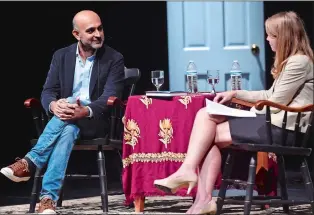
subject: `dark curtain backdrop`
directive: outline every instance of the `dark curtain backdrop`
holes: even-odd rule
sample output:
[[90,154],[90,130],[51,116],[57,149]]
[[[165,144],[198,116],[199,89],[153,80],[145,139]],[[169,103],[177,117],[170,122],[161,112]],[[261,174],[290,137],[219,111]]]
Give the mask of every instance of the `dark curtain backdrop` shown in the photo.
[[[79,11],[85,9],[93,10],[99,14],[103,22],[106,39],[106,43],[123,54],[125,58],[126,67],[139,67],[143,75],[135,92],[140,94],[144,90],[155,89],[150,81],[150,71],[154,69],[164,69],[167,73],[168,67],[167,44],[166,2],[85,2],[72,2],[1,2],[0,11],[2,30],[0,34],[2,54],[2,79],[1,89],[3,102],[2,106],[2,121],[4,125],[2,130],[3,136],[8,140],[1,143],[6,146],[6,151],[1,150],[0,163],[8,164],[17,156],[22,156],[29,148],[28,140],[31,136],[32,124],[29,111],[24,109],[23,102],[30,97],[39,97],[48,71],[53,52],[76,41],[72,34],[72,17]],[[164,88],[168,88],[168,80],[166,80]]]
[[[85,9],[93,10],[99,14],[103,22],[107,44],[124,54],[126,67],[138,67],[143,73],[135,94],[140,94],[147,90],[153,90],[154,88],[150,81],[150,71],[154,69],[163,69],[166,73],[166,78],[163,90],[169,88],[168,71],[167,31],[166,2],[142,2],[121,1],[109,2],[105,1],[89,2],[78,1],[64,2],[59,1],[53,2],[0,2],[1,31],[0,36],[1,58],[1,113],[2,120],[0,162],[1,166],[9,164],[17,157],[22,157],[30,149],[29,140],[32,136],[33,128],[30,112],[23,107],[24,100],[30,97],[39,97],[43,85],[46,77],[53,52],[76,41],[71,33],[72,29],[72,17],[79,11]],[[300,14],[304,20],[311,39],[314,41],[313,32],[313,2],[272,2],[264,2],[265,8],[265,18],[277,12],[284,10],[294,10]],[[6,188],[14,190],[16,186],[0,176],[0,193]],[[266,41],[266,67],[268,72],[272,62],[273,56]],[[75,161],[77,166],[84,161],[84,165],[96,166],[94,162],[86,162],[86,155],[80,154]],[[269,87],[273,79],[267,75],[267,84]]]

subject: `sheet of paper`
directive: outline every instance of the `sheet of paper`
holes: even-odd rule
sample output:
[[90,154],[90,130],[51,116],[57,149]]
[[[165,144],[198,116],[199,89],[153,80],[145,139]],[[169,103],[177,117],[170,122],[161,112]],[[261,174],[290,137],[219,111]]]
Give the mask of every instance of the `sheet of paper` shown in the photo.
[[256,117],[256,113],[254,112],[243,110],[232,108],[226,106],[206,99],[206,111],[210,114],[217,115],[221,115],[239,117]]

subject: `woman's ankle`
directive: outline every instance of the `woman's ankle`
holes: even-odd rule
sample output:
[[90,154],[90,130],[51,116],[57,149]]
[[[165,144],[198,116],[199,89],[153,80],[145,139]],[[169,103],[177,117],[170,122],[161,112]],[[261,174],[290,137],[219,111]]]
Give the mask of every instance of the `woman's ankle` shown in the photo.
[[182,165],[177,171],[178,175],[195,175],[193,174],[197,175],[196,172],[196,168],[193,167],[188,165]]
[[195,199],[194,204],[199,205],[204,205],[210,203],[212,200],[213,202],[212,196],[209,195],[207,196],[204,195],[204,197],[200,197]]

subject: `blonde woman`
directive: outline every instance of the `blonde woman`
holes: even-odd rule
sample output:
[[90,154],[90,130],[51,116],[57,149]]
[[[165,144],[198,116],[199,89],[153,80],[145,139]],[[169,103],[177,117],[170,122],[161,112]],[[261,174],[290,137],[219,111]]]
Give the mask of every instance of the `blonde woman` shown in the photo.
[[[254,141],[255,143],[266,144],[265,111],[258,111],[253,108],[250,110],[257,112],[257,118],[227,118],[223,116],[209,115],[204,108],[197,113],[191,135],[188,149],[186,157],[180,168],[173,174],[166,178],[154,181],[155,186],[160,189],[166,191],[173,190],[183,185],[189,185],[188,194],[198,182],[197,195],[195,201],[187,213],[192,214],[215,213],[217,209],[216,202],[212,200],[212,193],[216,179],[221,167],[221,154],[219,148],[223,148],[229,146],[233,141],[242,142]],[[267,38],[271,48],[275,53],[275,59],[271,73],[274,79],[273,85],[269,90],[253,91],[247,91],[243,90],[218,93],[214,100],[215,102],[224,103],[231,100],[234,97],[251,102],[255,102],[259,100],[269,100],[273,102],[294,107],[302,106],[313,103],[313,53],[302,20],[293,12],[281,12],[267,19],[265,23]],[[274,135],[273,139],[275,143],[280,143],[280,135],[276,135],[283,128],[280,128],[283,118],[283,111],[276,109],[271,109],[272,115],[272,131]],[[292,131],[294,127],[295,114],[292,113],[288,115],[286,130],[288,130],[287,145],[293,140]],[[306,115],[302,117],[300,125],[301,132],[305,132],[310,117]],[[203,159],[204,161],[199,174],[195,174],[197,169]]]

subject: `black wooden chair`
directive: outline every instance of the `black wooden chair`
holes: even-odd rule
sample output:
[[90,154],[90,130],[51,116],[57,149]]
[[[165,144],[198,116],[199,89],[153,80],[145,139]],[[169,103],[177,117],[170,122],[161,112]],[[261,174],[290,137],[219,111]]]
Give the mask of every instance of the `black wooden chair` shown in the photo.
[[[105,162],[104,150],[117,152],[121,159],[121,167],[122,165],[122,160],[121,155],[123,135],[123,127],[122,118],[124,114],[127,98],[134,94],[135,87],[140,77],[140,70],[136,68],[125,68],[125,73],[124,90],[122,98],[112,97],[109,98],[107,103],[110,107],[109,131],[107,136],[103,138],[97,138],[89,140],[80,139],[75,144],[73,151],[81,151],[90,150],[97,151],[98,175],[83,175],[67,174],[65,179],[70,178],[90,178],[99,177],[100,181],[100,192],[103,212],[108,212],[108,203],[107,180]],[[25,107],[31,109],[32,115],[36,130],[36,138],[31,140],[31,145],[34,146],[37,142],[38,138],[42,132],[49,119],[42,107],[40,101],[34,98],[29,98],[24,103]],[[43,169],[36,169],[33,184],[29,212],[34,213],[39,194],[40,185]],[[62,188],[59,199],[57,203],[58,207],[62,206],[63,188]]]
[[[217,214],[221,213],[224,204],[244,204],[244,214],[246,215],[250,214],[252,205],[282,205],[285,213],[289,213],[289,205],[296,204],[310,204],[312,209],[312,213],[314,213],[314,192],[313,185],[306,158],[310,156],[313,146],[312,137],[313,139],[314,130],[312,126],[314,119],[314,108],[313,104],[298,108],[293,108],[274,103],[266,100],[259,101],[255,104],[242,101],[237,99],[233,99],[232,102],[238,108],[255,106],[256,110],[262,110],[266,105],[266,124],[267,128],[268,144],[242,143],[238,143],[234,142],[227,150],[228,155],[224,167],[222,181],[217,200]],[[274,197],[259,196],[253,197],[253,190],[255,185],[255,181],[257,162],[257,152],[274,152],[277,156],[280,191],[281,195]],[[284,128],[287,121],[287,112],[298,112],[297,119],[296,119],[294,132],[295,138],[293,146],[285,146],[285,132],[282,133],[282,146],[273,145],[271,130],[271,120],[270,107],[278,108],[285,112],[284,118],[282,124]],[[308,200],[302,200],[288,199],[285,168],[284,156],[294,156],[302,159],[300,167],[305,187]],[[251,159],[249,165],[248,177],[246,182],[239,180],[230,177],[234,160],[235,153],[239,150],[250,154]],[[226,189],[229,184],[235,184],[237,183],[241,183],[246,185],[246,195],[244,199],[232,198],[225,199]],[[302,142],[298,141],[299,133],[299,125],[302,113],[309,112],[311,113],[309,126],[303,138]]]

